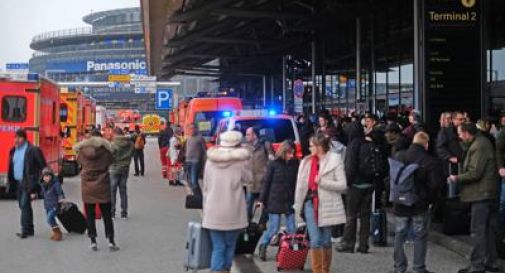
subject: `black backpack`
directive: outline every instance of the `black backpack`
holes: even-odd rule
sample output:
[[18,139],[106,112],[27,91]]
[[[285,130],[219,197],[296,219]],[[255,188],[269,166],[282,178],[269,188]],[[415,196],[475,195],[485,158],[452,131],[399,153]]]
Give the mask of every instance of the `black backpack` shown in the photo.
[[387,171],[387,162],[384,156],[383,157],[383,152],[379,145],[371,141],[366,141],[360,146],[359,155],[359,169],[358,167],[359,172],[358,176],[370,182],[378,178],[384,177]]

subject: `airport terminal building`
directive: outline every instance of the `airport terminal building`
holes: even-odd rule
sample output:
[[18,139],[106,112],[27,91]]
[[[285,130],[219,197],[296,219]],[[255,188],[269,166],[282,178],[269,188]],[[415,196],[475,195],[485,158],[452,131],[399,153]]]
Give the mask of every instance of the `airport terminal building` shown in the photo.
[[[30,45],[34,52],[29,62],[30,71],[44,75],[58,82],[107,82],[109,75],[123,75],[130,74],[143,75],[147,74],[140,8],[125,8],[91,13],[83,17],[83,21],[91,26],[81,28],[51,31],[34,36]],[[91,94],[100,104],[110,108],[124,108],[125,104],[130,108],[138,109],[142,112],[149,112],[154,111],[154,101],[153,94],[141,93],[135,93],[133,88],[127,84],[116,84],[105,87],[94,87],[84,88],[85,92]]]

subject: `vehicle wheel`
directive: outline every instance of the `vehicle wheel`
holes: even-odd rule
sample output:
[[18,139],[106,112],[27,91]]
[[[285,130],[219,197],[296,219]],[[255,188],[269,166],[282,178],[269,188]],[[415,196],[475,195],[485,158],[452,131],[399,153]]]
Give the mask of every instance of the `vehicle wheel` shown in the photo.
[[277,271],[280,272],[283,270],[279,267],[277,267]]

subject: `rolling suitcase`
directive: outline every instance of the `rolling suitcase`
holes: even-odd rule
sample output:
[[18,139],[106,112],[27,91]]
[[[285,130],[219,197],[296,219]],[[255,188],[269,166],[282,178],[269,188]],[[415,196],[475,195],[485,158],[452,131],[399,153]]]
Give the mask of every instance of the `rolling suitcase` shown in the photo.
[[87,227],[86,219],[83,215],[79,210],[76,204],[68,202],[62,203],[60,207],[58,212],[57,217],[65,229],[70,233],[78,233],[82,234],[86,231]]
[[[248,227],[241,232],[237,241],[235,255],[249,254],[253,254],[262,235],[263,231],[260,226],[260,224],[255,222],[251,220]],[[257,212],[255,208],[253,215]]]
[[309,249],[309,245],[307,237],[305,234],[284,234],[280,239],[279,247],[278,252],[276,258],[276,266],[278,271],[287,270],[303,270],[305,265]]
[[375,209],[375,192],[372,195],[372,212],[370,218],[370,234],[371,240],[373,245],[378,246],[387,246],[387,238],[388,234],[387,229],[387,218],[385,210],[381,209]]
[[190,222],[188,225],[188,230],[186,244],[186,253],[184,263],[186,270],[191,270],[194,272],[201,269],[205,269],[210,267],[211,256],[212,252],[212,245],[209,234],[208,230],[204,229],[200,223]]

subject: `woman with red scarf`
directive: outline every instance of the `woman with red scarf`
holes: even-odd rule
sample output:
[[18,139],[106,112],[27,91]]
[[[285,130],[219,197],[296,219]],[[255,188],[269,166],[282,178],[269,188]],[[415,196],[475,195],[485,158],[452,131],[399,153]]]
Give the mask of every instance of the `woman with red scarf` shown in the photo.
[[345,191],[347,187],[343,160],[340,154],[330,152],[330,139],[321,134],[318,134],[310,139],[310,148],[311,154],[302,160],[299,168],[295,198],[295,208],[297,215],[301,217],[306,224],[310,239],[312,270],[315,273],[330,273],[332,252],[331,235],[331,227],[335,225],[344,224],[346,220],[344,205],[341,196]]

